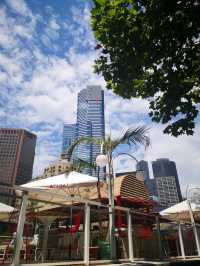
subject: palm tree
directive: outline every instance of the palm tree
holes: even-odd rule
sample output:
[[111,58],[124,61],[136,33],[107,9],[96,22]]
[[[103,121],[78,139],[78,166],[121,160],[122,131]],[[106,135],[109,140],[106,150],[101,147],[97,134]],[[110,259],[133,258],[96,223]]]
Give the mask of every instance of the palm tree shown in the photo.
[[[147,134],[149,130],[148,128],[144,126],[140,126],[140,127],[133,128],[133,127],[128,129],[122,137],[117,139],[112,139],[110,135],[104,139],[102,139],[91,137],[86,137],[88,136],[81,137],[73,142],[69,147],[62,155],[62,157],[70,161],[71,161],[72,156],[74,151],[77,146],[77,145],[84,144],[92,144],[101,145],[103,153],[107,155],[108,167],[109,176],[112,182],[113,176],[113,157],[114,159],[113,153],[118,146],[122,144],[125,144],[129,146],[129,147],[133,146],[138,147],[136,146],[141,145],[145,147],[145,150],[150,144],[150,139],[147,135]],[[77,161],[80,165],[82,170],[85,167],[95,169],[95,165],[94,163],[92,164],[83,160],[77,157]],[[124,153],[120,153],[116,156],[126,154]],[[131,157],[135,158],[136,162],[138,160],[137,159],[131,155]],[[98,185],[100,181],[98,176]]]
[[[139,145],[145,146],[145,150],[150,144],[150,139],[147,135],[149,129],[144,126],[140,126],[142,127],[129,128],[121,138],[116,139],[112,139],[110,134],[106,139],[97,139],[93,137],[82,137],[76,140],[68,149],[64,154],[68,160],[71,160],[72,155],[74,150],[76,146],[83,143],[88,144],[88,143],[97,144],[101,145],[101,152],[107,155],[108,170],[109,174],[108,183],[109,213],[109,238],[111,242],[111,259],[116,258],[116,246],[114,234],[113,235],[114,229],[114,209],[113,186],[113,181],[114,177],[113,170],[113,153],[118,146],[122,144],[126,144],[130,147],[133,146],[137,147]],[[100,196],[99,177],[97,185],[99,198],[100,201]]]

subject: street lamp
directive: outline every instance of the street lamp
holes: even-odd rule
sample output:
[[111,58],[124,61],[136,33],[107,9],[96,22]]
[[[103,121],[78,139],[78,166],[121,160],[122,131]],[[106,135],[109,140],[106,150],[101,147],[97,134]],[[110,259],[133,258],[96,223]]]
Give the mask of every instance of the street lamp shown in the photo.
[[96,162],[97,166],[101,167],[105,167],[108,163],[108,160],[107,155],[101,154],[96,157]]
[[111,172],[113,160],[118,157],[120,156],[124,156],[125,155],[131,157],[131,159],[133,159],[137,162],[139,161],[133,156],[128,153],[122,153],[118,154],[115,158],[110,157],[113,159],[109,160],[108,154],[103,154],[103,142],[101,145],[101,149],[100,153],[101,154],[96,157],[96,165],[99,167],[106,167],[104,166],[108,165],[108,170],[109,172],[107,178],[108,189],[109,209],[109,236],[111,248],[111,259],[115,259],[116,257],[116,247],[115,234],[114,219],[115,221],[114,214],[114,204],[113,187],[112,182],[114,177],[112,171]]
[[189,187],[187,189],[186,195],[187,201],[186,199],[188,207],[190,216],[191,222],[192,225],[195,238],[196,245],[197,249],[198,256],[200,256],[200,246],[198,234],[196,225],[192,209],[191,205],[192,201],[191,202],[192,196],[190,200],[189,193],[193,190],[198,190],[199,193],[199,188],[194,188],[188,189]]

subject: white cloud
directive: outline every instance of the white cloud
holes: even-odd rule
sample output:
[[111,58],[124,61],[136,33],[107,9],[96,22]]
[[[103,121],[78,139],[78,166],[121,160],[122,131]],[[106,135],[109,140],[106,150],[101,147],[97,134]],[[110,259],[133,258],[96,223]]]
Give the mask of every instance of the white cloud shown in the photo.
[[11,7],[12,11],[20,15],[26,16],[30,16],[32,14],[30,10],[25,2],[26,1],[20,0],[6,0],[6,2],[10,9]]
[[[95,41],[92,33],[89,26],[90,20],[90,12],[88,7],[86,3],[86,7],[82,9],[75,7],[72,8],[72,17],[73,23],[69,25],[67,25],[67,28],[71,33],[73,37],[73,44],[74,48],[80,47],[85,47],[89,48],[94,49],[95,45]],[[78,28],[77,26],[78,24]]]
[[49,25],[51,29],[55,30],[59,30],[60,28],[60,26],[54,17],[52,20],[51,18]]
[[22,25],[14,25],[13,28],[14,32],[20,36],[20,37],[29,38],[29,40],[32,36],[31,37],[32,31],[32,29],[30,32],[30,29]]

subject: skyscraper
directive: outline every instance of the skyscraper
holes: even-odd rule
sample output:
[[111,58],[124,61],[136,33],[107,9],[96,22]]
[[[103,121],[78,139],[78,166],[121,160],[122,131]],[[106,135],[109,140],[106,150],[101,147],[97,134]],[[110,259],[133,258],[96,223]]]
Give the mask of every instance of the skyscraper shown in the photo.
[[[25,130],[21,129],[1,128],[0,131],[0,180],[1,184],[9,185],[13,185],[15,184],[19,185],[28,182],[32,177],[33,164],[34,160],[36,140],[36,135],[33,134]],[[7,190],[1,189],[0,192],[0,201],[10,204],[12,203],[12,192]]]
[[171,161],[170,160],[165,158],[160,158],[162,159],[156,159],[158,160],[152,162],[153,175],[154,175],[156,182],[157,189],[159,200],[160,198],[160,203],[165,206],[170,206],[175,204],[181,201],[182,199],[181,193],[178,176],[175,162]]
[[139,171],[143,171],[144,178],[144,182],[146,186],[150,197],[153,199],[156,197],[157,197],[157,193],[156,184],[154,179],[150,179],[148,163],[147,161],[142,160],[140,161],[136,164],[136,169]]
[[138,171],[143,171],[144,175],[144,179],[145,181],[149,179],[149,173],[148,162],[143,160],[142,160],[138,162],[137,161],[136,168]]
[[67,149],[72,143],[76,138],[76,124],[64,124],[63,126],[63,130],[62,147],[62,152],[66,151]]
[[[87,88],[82,90],[78,93],[77,118],[77,137],[88,136],[103,139],[105,136],[105,131],[104,108],[104,92],[100,86],[87,86]],[[82,144],[78,146],[77,153],[77,157],[78,157],[91,163],[95,161],[97,156],[100,152],[100,146],[93,144]],[[88,173],[91,174],[92,170],[89,170]]]

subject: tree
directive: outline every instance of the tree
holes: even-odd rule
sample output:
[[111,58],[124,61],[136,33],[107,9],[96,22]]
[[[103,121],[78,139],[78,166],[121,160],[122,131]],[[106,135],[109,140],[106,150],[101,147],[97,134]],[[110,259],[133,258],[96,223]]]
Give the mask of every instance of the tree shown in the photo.
[[[85,136],[81,137],[74,141],[62,155],[62,158],[71,161],[73,153],[76,147],[81,144],[91,144],[102,145],[102,152],[106,154],[107,156],[108,166],[108,170],[110,178],[110,182],[113,182],[113,153],[116,148],[120,145],[122,144],[126,144],[130,146],[132,145],[136,146],[141,145],[145,147],[146,149],[150,144],[150,139],[147,135],[149,129],[144,126],[140,126],[142,127],[133,128],[129,128],[121,138],[116,139],[112,139],[110,135],[107,138],[103,139]],[[78,170],[76,171],[80,171],[86,168],[96,169],[96,167],[95,162],[87,162],[79,158],[76,158],[72,164],[72,168]],[[99,174],[98,179],[97,186],[99,200],[101,198],[100,193],[100,185]],[[126,153],[124,153],[120,153],[117,155],[122,155]],[[133,158],[137,161],[137,160],[134,156],[130,156]]]
[[[143,145],[146,149],[150,144],[150,138],[146,135],[148,131],[147,127],[142,126],[142,127],[133,128],[129,128],[121,138],[115,139],[111,139],[111,135],[104,139],[97,139],[93,137],[83,137],[77,140],[70,146],[66,152],[66,158],[70,159],[76,146],[83,143],[88,144],[88,143],[97,144],[101,145],[102,151],[107,155],[108,169],[109,174],[108,179],[108,189],[109,209],[109,235],[111,250],[111,259],[115,259],[116,253],[116,246],[114,232],[114,209],[113,184],[113,180],[114,176],[113,171],[113,153],[116,148],[121,144],[126,144],[130,146],[132,145],[136,146],[139,145]],[[101,200],[99,179],[98,178],[97,186],[98,196],[99,200]],[[101,219],[99,219],[99,224],[101,229]]]
[[113,0],[93,0],[91,23],[97,42],[96,48],[99,52],[99,56],[95,61],[95,72],[103,75],[108,89],[112,89],[115,93],[125,98],[137,97],[138,98],[148,99],[150,106],[150,112],[149,114],[153,121],[167,124],[163,132],[176,136],[183,134],[191,135],[194,133],[195,121],[198,114],[198,106],[200,99],[200,0]]

